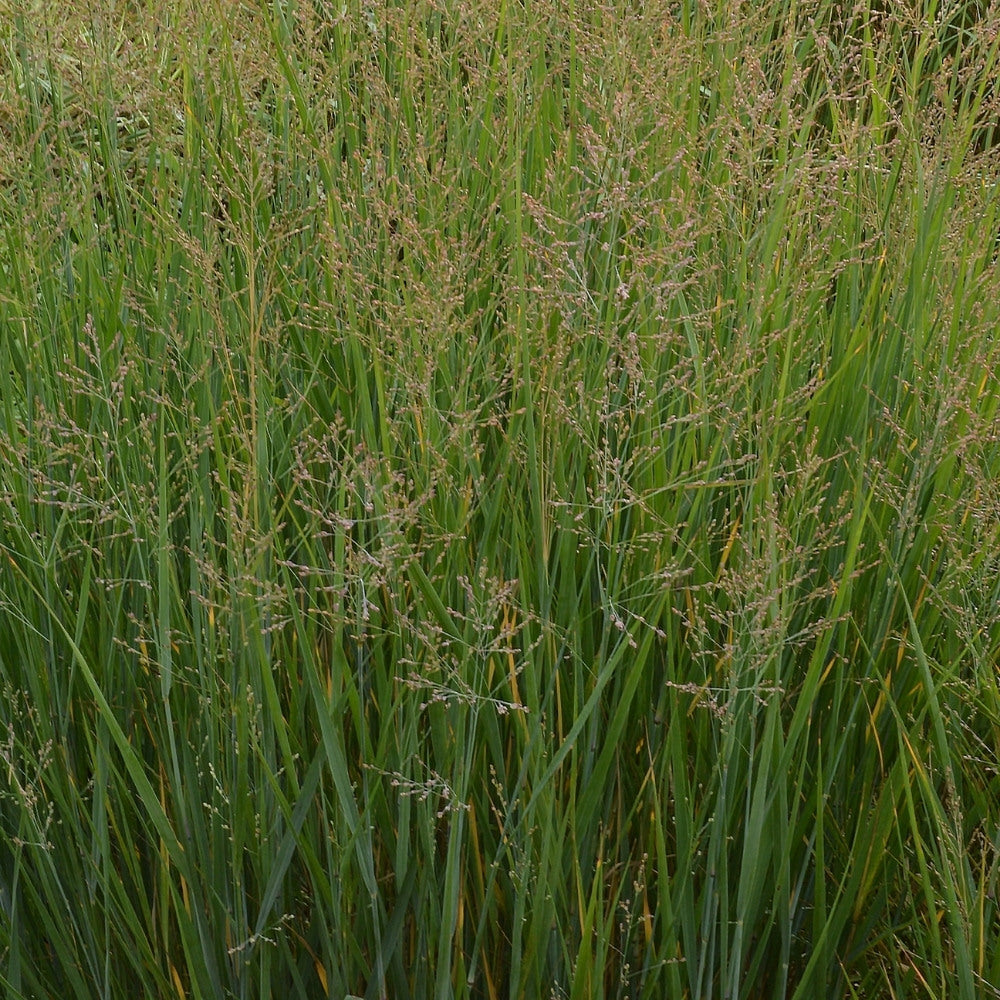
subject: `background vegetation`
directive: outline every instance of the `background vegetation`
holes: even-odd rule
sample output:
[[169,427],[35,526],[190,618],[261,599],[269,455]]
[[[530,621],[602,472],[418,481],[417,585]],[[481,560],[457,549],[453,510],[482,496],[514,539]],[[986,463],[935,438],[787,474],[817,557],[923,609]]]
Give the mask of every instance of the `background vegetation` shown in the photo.
[[982,998],[999,995],[1000,502],[997,8],[974,2],[507,0],[41,3],[5,0],[0,34],[0,993],[19,998],[319,998]]

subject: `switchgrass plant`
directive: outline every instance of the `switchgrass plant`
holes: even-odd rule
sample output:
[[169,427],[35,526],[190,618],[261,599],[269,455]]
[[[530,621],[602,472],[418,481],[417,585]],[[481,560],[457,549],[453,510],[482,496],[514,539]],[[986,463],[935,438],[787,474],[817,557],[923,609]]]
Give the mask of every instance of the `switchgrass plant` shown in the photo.
[[593,3],[589,0],[62,4],[7,0],[0,30],[0,992],[19,998],[742,998],[985,998],[1000,993],[1000,688],[1000,467],[998,405],[997,10],[974,2]]

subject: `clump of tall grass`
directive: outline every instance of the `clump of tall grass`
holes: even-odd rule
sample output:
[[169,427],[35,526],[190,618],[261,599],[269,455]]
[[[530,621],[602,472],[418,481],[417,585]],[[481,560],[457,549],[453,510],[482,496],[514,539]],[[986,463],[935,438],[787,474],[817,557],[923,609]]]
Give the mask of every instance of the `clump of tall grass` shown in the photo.
[[998,993],[1000,542],[995,12],[980,5],[649,3],[136,4],[109,12],[17,2],[0,30],[0,906],[0,982],[6,996],[127,997],[984,997]]

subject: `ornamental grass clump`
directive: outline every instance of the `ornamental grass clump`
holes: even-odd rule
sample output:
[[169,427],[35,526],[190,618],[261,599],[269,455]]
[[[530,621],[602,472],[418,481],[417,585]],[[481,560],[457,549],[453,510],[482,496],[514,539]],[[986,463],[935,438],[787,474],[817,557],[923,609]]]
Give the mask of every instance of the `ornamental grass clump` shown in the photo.
[[996,13],[984,5],[594,3],[136,4],[111,12],[14,0],[0,29],[0,983],[9,998],[429,997],[954,998],[973,1000],[999,993],[1000,437]]

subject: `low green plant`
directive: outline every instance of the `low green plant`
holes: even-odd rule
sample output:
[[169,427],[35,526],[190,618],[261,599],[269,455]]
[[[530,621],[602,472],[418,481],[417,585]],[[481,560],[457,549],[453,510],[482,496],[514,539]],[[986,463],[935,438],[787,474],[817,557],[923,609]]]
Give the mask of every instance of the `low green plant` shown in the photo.
[[0,983],[9,998],[413,997],[982,998],[1000,993],[997,938],[1000,541],[997,351],[996,14],[972,2],[901,10],[816,3],[322,3],[46,5],[16,0],[0,24]]

